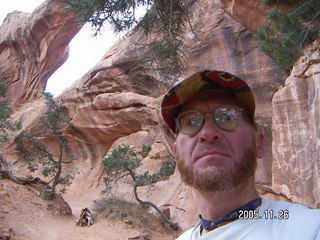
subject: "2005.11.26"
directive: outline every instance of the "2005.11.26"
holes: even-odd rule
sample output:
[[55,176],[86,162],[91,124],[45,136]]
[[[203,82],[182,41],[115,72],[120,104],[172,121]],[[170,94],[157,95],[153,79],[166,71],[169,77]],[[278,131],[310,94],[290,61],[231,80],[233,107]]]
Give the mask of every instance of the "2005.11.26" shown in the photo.
[[275,214],[273,210],[266,210],[262,212],[264,213],[260,215],[259,210],[240,210],[239,213],[239,219],[243,220],[250,219],[274,219],[285,220],[289,218],[289,211],[280,209],[276,214]]

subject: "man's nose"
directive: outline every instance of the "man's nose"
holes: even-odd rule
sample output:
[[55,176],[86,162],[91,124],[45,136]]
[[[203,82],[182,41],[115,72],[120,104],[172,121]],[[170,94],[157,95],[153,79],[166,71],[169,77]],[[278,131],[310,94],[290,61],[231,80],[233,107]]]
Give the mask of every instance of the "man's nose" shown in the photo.
[[198,134],[199,134],[199,141],[202,142],[212,143],[221,139],[222,136],[221,129],[217,126],[212,117],[210,113],[209,115],[206,116],[206,117],[204,125],[203,125]]

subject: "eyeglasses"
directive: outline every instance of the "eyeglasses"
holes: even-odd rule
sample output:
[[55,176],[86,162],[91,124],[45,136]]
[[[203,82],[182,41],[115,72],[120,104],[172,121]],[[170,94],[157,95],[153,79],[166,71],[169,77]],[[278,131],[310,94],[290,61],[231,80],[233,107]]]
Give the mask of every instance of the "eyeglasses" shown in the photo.
[[193,110],[187,111],[180,114],[176,119],[176,125],[179,131],[187,135],[193,136],[197,134],[205,123],[205,114],[207,113],[211,114],[211,116],[216,125],[220,128],[227,131],[231,131],[237,128],[240,123],[242,119],[242,113],[243,109],[237,106],[233,105],[225,105],[219,107],[212,112],[201,112]]

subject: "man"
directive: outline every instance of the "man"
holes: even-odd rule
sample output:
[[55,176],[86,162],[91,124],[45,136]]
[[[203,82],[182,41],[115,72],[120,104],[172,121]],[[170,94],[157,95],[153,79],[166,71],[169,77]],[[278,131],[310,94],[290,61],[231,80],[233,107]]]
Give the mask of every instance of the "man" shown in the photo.
[[178,239],[182,240],[209,239],[221,240],[254,239],[259,240],[282,239],[305,239],[315,239],[320,240],[320,210],[312,210],[304,206],[281,201],[277,202],[260,198],[256,190],[254,175],[256,167],[256,158],[263,157],[263,134],[258,130],[254,119],[255,111],[255,101],[252,92],[247,84],[239,78],[227,72],[204,70],[191,76],[170,89],[163,99],[161,106],[162,117],[167,125],[176,135],[176,140],[173,147],[178,169],[184,182],[195,190],[198,207],[200,211],[199,222],[195,227],[186,232]]

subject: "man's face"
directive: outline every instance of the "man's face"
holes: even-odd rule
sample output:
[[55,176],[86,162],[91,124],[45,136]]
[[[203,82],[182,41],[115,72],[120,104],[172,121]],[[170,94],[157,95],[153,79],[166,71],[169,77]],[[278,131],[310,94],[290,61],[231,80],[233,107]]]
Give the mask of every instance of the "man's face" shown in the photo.
[[[256,166],[256,157],[262,157],[263,151],[263,137],[261,133],[257,134],[253,128],[247,121],[244,115],[238,127],[231,131],[222,130],[214,122],[210,114],[205,114],[205,123],[196,135],[192,136],[187,135],[181,132],[178,133],[174,147],[174,151],[176,158],[178,168],[181,174],[182,180],[187,184],[201,191],[209,192],[210,191],[222,191],[227,190],[242,183],[254,174]],[[193,110],[204,112],[212,112],[219,107],[225,105],[238,105],[236,100],[225,93],[213,90],[209,90],[202,93],[193,98],[184,105],[182,112]]]

